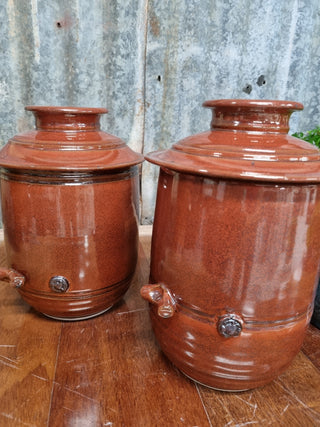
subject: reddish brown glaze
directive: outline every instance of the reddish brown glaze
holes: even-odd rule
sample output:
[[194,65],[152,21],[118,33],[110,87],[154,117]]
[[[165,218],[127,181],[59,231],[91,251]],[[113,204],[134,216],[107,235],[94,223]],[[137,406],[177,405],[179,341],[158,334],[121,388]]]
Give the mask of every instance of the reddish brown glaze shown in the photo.
[[[142,288],[141,295],[151,302],[151,319],[156,336],[164,352],[182,372],[199,382],[218,389],[234,391],[248,389],[266,384],[286,369],[300,349],[312,312],[315,287],[317,283],[320,252],[320,190],[320,158],[318,149],[285,134],[292,110],[302,108],[301,104],[269,101],[233,101],[223,100],[204,103],[213,109],[212,130],[183,140],[167,151],[149,154],[146,159],[161,166],[153,233],[151,263],[151,285]],[[161,308],[169,302],[164,300],[164,291],[171,296],[169,316],[162,316]]]
[[138,165],[142,160],[142,156],[135,153],[121,140],[100,130],[99,117],[108,110],[68,107],[28,107],[36,116],[36,130],[15,136],[0,152],[1,180],[1,198],[6,248],[9,266],[25,277],[25,282],[17,289],[22,297],[37,310],[49,316],[71,320],[93,316],[106,310],[122,297],[128,288],[136,266],[138,237]]

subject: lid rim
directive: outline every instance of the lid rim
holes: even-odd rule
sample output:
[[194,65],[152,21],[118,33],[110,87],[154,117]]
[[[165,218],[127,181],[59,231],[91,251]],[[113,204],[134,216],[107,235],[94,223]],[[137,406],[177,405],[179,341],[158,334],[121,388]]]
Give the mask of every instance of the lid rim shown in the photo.
[[30,111],[36,113],[41,113],[64,114],[86,114],[84,115],[105,114],[109,111],[105,108],[78,107],[68,106],[51,106],[31,105],[25,106],[25,110]]
[[304,107],[303,104],[295,101],[284,100],[280,100],[248,99],[219,99],[217,100],[208,100],[203,102],[202,106],[206,108],[217,108],[215,107],[231,109],[232,108],[238,108],[259,109],[261,108],[265,110],[268,109],[284,109],[290,111],[303,110]]
[[112,164],[103,166],[95,166],[91,167],[87,166],[72,166],[68,167],[66,166],[60,167],[52,165],[45,165],[27,164],[25,165],[21,164],[7,163],[9,164],[2,163],[0,158],[0,169],[15,170],[41,171],[55,172],[99,172],[116,170],[125,168],[128,169],[135,166],[141,164],[144,160],[143,158],[130,162],[126,163],[126,162],[113,165]]
[[[175,152],[177,159],[164,160],[158,157],[166,153],[166,149],[162,151],[155,151],[145,155],[145,159],[151,163],[180,173],[195,175],[217,179],[225,179],[247,181],[268,182],[281,182],[303,184],[316,183],[320,184],[320,168],[319,161],[293,161],[289,162],[277,161],[272,162],[268,161],[260,161],[252,162],[252,160],[227,158],[211,158],[210,163],[206,162],[207,158],[200,156],[204,161],[195,168],[188,159],[194,156],[183,152]],[[280,167],[284,165],[294,164],[299,167],[293,170],[290,170]],[[317,171],[311,171],[311,166],[316,166]],[[185,160],[185,164],[181,162],[181,159]],[[269,168],[272,163],[273,169]],[[269,167],[263,168],[264,165]],[[240,167],[244,165],[247,167]]]

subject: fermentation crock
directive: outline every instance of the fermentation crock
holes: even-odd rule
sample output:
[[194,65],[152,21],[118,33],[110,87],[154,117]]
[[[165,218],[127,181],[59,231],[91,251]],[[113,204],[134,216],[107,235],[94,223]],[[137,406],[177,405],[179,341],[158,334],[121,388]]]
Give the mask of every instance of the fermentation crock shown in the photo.
[[35,113],[36,129],[13,137],[0,151],[1,183],[1,198],[5,244],[9,268],[0,270],[1,278],[7,280],[16,287],[23,299],[37,310],[51,317],[68,320],[82,319],[94,316],[105,311],[121,298],[128,288],[135,269],[137,258],[138,232],[139,174],[138,165],[143,159],[141,155],[134,152],[120,139],[100,130],[100,116],[108,111],[102,108],[53,107],[46,106],[28,106],[27,110]]
[[301,103],[286,101],[252,100],[216,100],[204,102],[204,106],[212,110],[211,130],[184,139],[167,150],[150,153],[145,158],[160,167],[152,243],[150,283],[141,288],[141,295],[150,302],[150,314],[155,335],[164,353],[186,375],[203,384],[221,390],[238,391],[261,386],[271,381],[286,369],[300,349],[313,309],[313,304],[319,272],[320,246],[320,152],[315,146],[288,135],[290,114],[303,108]]

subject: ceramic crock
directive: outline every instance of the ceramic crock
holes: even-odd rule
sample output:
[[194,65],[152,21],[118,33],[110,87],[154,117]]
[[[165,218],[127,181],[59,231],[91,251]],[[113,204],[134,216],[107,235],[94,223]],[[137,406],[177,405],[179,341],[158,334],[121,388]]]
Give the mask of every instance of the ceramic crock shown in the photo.
[[150,284],[141,288],[141,295],[150,302],[150,314],[155,335],[164,353],[186,375],[203,384],[221,390],[238,391],[261,386],[269,382],[285,370],[299,351],[312,313],[315,290],[318,280],[320,252],[320,152],[314,146],[288,135],[289,119],[292,112],[304,108],[300,103],[284,101],[218,100],[205,102],[204,106],[212,109],[211,130],[185,139],[175,144],[168,150],[150,153],[145,158],[160,167],[152,243]]
[[136,266],[138,237],[138,165],[143,159],[141,155],[135,153],[121,140],[100,130],[100,116],[108,111],[102,108],[51,107],[46,106],[29,106],[25,108],[35,114],[36,129],[13,137],[0,151],[1,181],[1,200],[5,242],[9,269],[0,269],[1,278],[11,282],[18,290],[23,299],[37,310],[50,317],[67,320],[84,319],[104,312],[122,297],[128,288]]

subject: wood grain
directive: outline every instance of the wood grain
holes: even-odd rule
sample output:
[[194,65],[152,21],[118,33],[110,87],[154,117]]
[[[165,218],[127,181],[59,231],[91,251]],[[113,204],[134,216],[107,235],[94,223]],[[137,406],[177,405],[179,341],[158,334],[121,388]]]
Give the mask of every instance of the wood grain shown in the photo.
[[288,426],[311,426],[320,425],[320,373],[301,352],[286,372],[270,384],[262,388],[251,391],[239,393],[234,393],[219,392],[203,387],[199,387],[200,394],[207,409],[212,425],[217,426],[224,425],[231,426],[244,425],[247,423],[261,425]]
[[[60,322],[45,318],[32,310],[23,302],[17,292],[6,283],[0,282],[0,426],[46,426],[50,427],[125,426],[198,426],[233,427],[246,425],[297,426],[320,426],[320,376],[319,355],[320,331],[313,327],[309,328],[302,350],[287,371],[269,385],[249,392],[231,393],[215,391],[192,382],[177,371],[164,356],[156,343],[150,324],[147,304],[140,298],[139,291],[141,285],[148,282],[150,253],[150,239],[151,227],[141,229],[139,261],[132,287],[121,302],[110,311],[96,318],[79,322]],[[3,243],[0,247],[0,266],[5,263]]]
[[307,331],[304,342],[302,348],[302,350],[319,370],[320,370],[320,336],[319,329],[312,325],[310,325]]
[[[0,287],[0,412],[0,426],[19,426],[25,425],[40,426],[46,424],[50,407],[61,328],[61,323],[52,321],[36,313],[22,301],[16,290],[10,287],[7,283],[1,282]],[[5,261],[3,241],[0,247],[0,262],[3,266]]]

